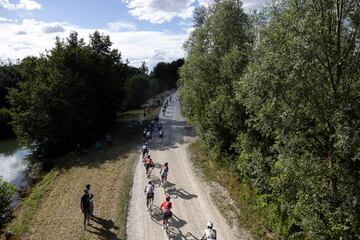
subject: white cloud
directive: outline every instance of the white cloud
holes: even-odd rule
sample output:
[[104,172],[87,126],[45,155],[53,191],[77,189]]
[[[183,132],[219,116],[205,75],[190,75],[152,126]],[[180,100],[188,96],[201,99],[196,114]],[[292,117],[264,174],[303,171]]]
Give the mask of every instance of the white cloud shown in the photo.
[[0,17],[0,22],[18,22],[18,20],[16,19],[11,19],[3,17]]
[[[62,38],[68,37],[71,31],[77,31],[81,37],[87,41],[89,34],[93,33],[95,29],[82,28],[66,22],[47,22],[37,21],[33,19],[26,19],[19,23],[11,22],[0,22],[0,59],[21,59],[27,56],[39,56],[40,53],[44,53],[46,49],[50,49],[54,47],[55,37],[58,36]],[[160,60],[172,61],[183,56],[182,46],[187,37],[187,33],[177,34],[161,31],[119,31],[115,32],[109,29],[97,29],[103,33],[109,35],[113,43],[113,47],[119,49],[122,55],[123,60],[128,59],[133,66],[140,66],[142,61],[146,61],[150,69]],[[54,31],[43,31],[46,29]]]
[[129,11],[132,16],[136,17],[141,20],[149,21],[152,23],[158,23],[158,24],[170,21],[175,17],[179,17],[183,19],[191,18],[194,10],[194,5],[195,0],[123,0],[127,5],[130,10]]
[[117,22],[112,22],[108,23],[108,26],[109,30],[116,32],[119,31],[135,31],[137,29],[134,23],[130,22],[122,21],[115,21]]
[[41,9],[41,5],[38,3],[32,0],[20,0],[19,3],[16,4],[12,3],[11,4],[9,0],[0,0],[0,7],[4,8],[8,10],[16,10],[20,9],[29,10]]

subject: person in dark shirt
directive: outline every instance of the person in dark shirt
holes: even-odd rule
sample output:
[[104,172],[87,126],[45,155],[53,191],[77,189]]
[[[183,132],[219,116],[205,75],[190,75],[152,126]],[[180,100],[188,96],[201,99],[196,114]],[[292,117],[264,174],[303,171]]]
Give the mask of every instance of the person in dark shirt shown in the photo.
[[80,204],[81,210],[84,215],[84,228],[85,230],[88,224],[89,226],[89,223],[91,215],[90,201],[90,197],[88,193],[87,189],[84,190],[84,194],[81,198],[81,200]]

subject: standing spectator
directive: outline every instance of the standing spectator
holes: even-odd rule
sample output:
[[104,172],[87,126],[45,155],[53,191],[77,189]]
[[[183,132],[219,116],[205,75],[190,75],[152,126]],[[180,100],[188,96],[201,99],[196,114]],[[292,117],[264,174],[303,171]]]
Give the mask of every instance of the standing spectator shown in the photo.
[[86,230],[87,225],[91,224],[89,223],[91,215],[90,206],[90,197],[88,193],[87,189],[84,190],[84,194],[81,198],[81,200],[80,204],[81,210],[84,215],[84,220],[83,225],[84,223],[84,229]]
[[87,192],[89,196],[90,206],[90,215],[91,217],[95,217],[93,212],[94,210],[93,198],[94,196],[91,189],[90,190],[91,186],[90,184],[87,184],[86,187]]

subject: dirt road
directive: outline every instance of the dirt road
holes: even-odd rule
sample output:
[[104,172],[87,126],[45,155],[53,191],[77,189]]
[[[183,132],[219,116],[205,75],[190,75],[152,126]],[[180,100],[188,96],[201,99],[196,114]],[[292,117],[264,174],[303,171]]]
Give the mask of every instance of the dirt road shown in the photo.
[[161,226],[162,222],[162,215],[159,207],[161,203],[165,198],[164,188],[160,186],[159,171],[160,173],[159,165],[167,161],[169,165],[168,183],[165,190],[171,197],[173,204],[173,217],[170,221],[170,239],[199,239],[205,229],[207,221],[213,221],[214,227],[218,232],[218,239],[224,239],[228,240],[237,239],[247,239],[250,237],[237,233],[238,231],[229,227],[224,218],[216,207],[211,198],[208,184],[202,181],[195,173],[193,169],[188,151],[188,145],[195,137],[194,132],[186,127],[186,122],[180,111],[180,106],[175,93],[172,96],[173,101],[170,103],[165,115],[160,117],[165,132],[163,148],[156,142],[158,138],[154,138],[150,148],[150,154],[157,166],[153,171],[151,177],[156,186],[154,204],[150,212],[146,212],[144,189],[146,181],[145,170],[140,158],[135,170],[131,202],[130,202],[128,219],[127,234],[129,240],[150,240],[169,239]]

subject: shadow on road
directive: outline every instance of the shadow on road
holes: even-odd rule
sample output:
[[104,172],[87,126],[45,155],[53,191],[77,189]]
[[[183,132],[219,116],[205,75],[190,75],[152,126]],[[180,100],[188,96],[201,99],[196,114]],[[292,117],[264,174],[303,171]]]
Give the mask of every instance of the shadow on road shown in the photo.
[[181,198],[187,200],[189,200],[193,198],[197,198],[198,196],[196,194],[192,194],[188,192],[182,188],[177,189],[175,186],[175,185],[172,186],[166,189],[166,193],[172,197],[170,198]]

